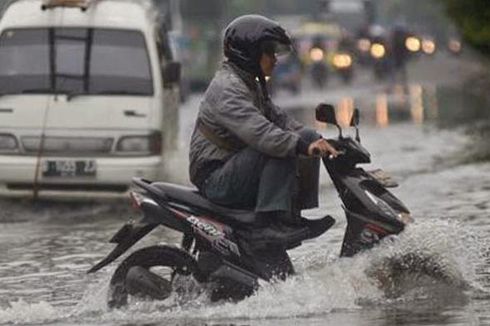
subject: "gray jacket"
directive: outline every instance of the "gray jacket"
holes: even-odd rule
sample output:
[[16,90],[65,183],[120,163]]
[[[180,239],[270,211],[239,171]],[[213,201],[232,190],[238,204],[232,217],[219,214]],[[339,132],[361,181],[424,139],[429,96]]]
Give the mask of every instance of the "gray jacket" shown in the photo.
[[[225,62],[215,75],[208,88],[200,105],[198,116],[191,140],[190,147],[190,179],[199,188],[212,171],[223,164],[237,152],[248,146],[269,156],[282,158],[297,156],[298,142],[302,141],[297,133],[303,126],[298,122],[287,115],[283,110],[264,99],[259,84],[253,77],[230,62]],[[201,123],[214,135],[227,143],[226,149],[208,138],[197,125]],[[305,144],[299,144],[304,148]]]

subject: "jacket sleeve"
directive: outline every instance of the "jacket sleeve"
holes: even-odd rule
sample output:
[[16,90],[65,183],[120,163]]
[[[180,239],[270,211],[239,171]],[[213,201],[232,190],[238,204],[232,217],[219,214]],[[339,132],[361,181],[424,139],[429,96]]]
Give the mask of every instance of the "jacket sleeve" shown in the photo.
[[240,84],[231,82],[233,83],[224,88],[219,101],[215,118],[218,123],[245,143],[258,151],[274,157],[288,157],[296,156],[299,135],[295,132],[282,129],[267,119],[259,109],[254,105],[251,92]]

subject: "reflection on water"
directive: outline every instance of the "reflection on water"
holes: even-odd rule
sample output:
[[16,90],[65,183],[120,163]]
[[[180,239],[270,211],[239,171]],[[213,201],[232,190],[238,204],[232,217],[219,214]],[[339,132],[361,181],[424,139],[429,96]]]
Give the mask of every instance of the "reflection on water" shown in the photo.
[[429,84],[431,85],[428,85],[424,86],[425,98],[426,115],[429,120],[434,120],[438,118],[438,106],[437,93],[437,89],[435,85]]
[[350,122],[354,108],[354,99],[351,97],[344,97],[338,102],[337,107],[337,119],[340,126],[345,127],[350,125]]
[[410,109],[412,121],[416,124],[421,124],[424,120],[424,108],[422,94],[422,86],[418,84],[414,84],[409,87]]
[[378,126],[381,127],[385,127],[389,124],[388,105],[388,99],[386,94],[382,93],[383,94],[378,94],[376,97],[376,121]]
[[[362,123],[383,128],[397,122],[409,122],[418,125],[428,122],[434,122],[441,126],[448,126],[471,122],[483,118],[488,118],[488,108],[481,98],[476,97],[461,90],[432,84],[423,85],[418,83],[414,83],[405,86],[396,85],[387,90],[381,90],[370,96],[359,96],[343,95],[330,101],[326,101],[335,105],[337,113],[337,119],[340,126],[345,127],[349,126],[354,107],[360,109]],[[294,106],[288,108],[296,118],[321,130],[325,130],[325,124],[311,121],[312,112],[303,106]]]

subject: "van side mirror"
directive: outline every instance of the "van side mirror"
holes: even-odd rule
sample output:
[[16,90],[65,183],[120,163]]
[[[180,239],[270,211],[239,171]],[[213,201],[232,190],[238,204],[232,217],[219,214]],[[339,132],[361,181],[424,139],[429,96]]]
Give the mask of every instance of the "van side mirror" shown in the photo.
[[165,88],[170,88],[175,84],[180,82],[181,76],[181,64],[180,62],[170,61],[163,68],[162,77],[163,75],[163,84]]

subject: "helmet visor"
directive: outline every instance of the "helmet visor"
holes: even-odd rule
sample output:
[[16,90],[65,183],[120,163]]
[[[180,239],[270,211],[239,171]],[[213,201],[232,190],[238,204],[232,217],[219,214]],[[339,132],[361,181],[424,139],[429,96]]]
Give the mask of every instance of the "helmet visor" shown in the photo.
[[268,40],[268,41],[263,42],[261,46],[262,53],[269,54],[269,55],[282,56],[288,54],[293,50],[291,45],[289,44],[280,43],[280,42],[272,40]]

